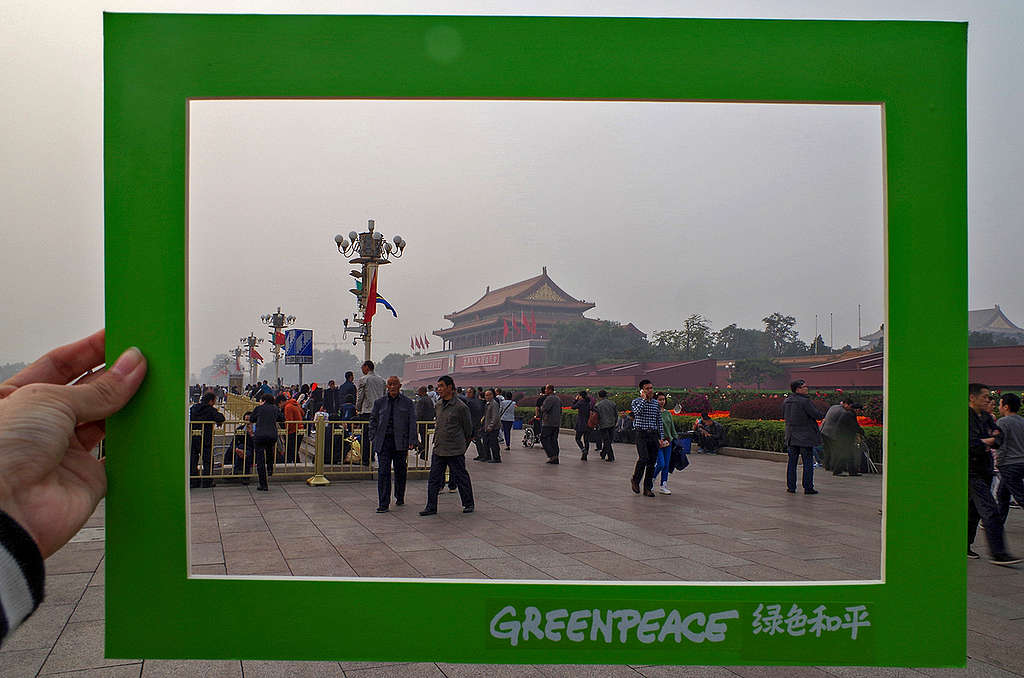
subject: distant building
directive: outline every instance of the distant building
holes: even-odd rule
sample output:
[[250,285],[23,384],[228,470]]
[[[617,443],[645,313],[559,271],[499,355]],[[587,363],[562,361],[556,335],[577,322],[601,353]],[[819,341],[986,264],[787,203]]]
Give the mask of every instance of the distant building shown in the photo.
[[[983,333],[992,335],[997,343],[1024,343],[1024,329],[1015,325],[1002,311],[997,303],[993,308],[974,310],[968,312],[968,332],[973,333]],[[869,342],[871,350],[877,350],[882,342],[884,334],[884,324],[876,332],[860,337],[862,341]]]

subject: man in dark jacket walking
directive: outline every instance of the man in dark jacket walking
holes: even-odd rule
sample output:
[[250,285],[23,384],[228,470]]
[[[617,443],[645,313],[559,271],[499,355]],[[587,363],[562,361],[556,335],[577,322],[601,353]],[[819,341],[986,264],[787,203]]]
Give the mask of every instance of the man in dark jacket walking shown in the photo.
[[267,393],[262,396],[263,403],[253,410],[251,417],[254,427],[254,442],[256,450],[255,458],[259,482],[257,489],[261,491],[269,491],[268,476],[273,474],[273,469],[275,453],[275,446],[278,439],[278,424],[285,422],[285,416],[282,410],[276,405],[274,395]]
[[468,407],[456,394],[454,382],[449,375],[444,375],[438,379],[437,388],[440,398],[435,411],[435,431],[427,489],[427,499],[425,508],[418,515],[425,516],[437,514],[438,494],[444,483],[445,469],[449,471],[458,488],[463,506],[463,513],[473,513],[475,506],[471,481],[465,465],[465,453],[472,438],[473,428]]
[[786,398],[783,406],[785,425],[785,442],[788,452],[787,479],[787,492],[796,493],[796,467],[798,459],[802,459],[803,470],[802,483],[805,495],[818,494],[813,485],[813,448],[822,443],[817,421],[822,415],[811,402],[808,394],[809,390],[804,380],[798,379],[791,383],[792,395]]
[[993,458],[988,448],[998,446],[996,431],[990,424],[989,414],[990,392],[987,386],[977,383],[970,383],[969,389],[968,484],[968,540],[967,557],[973,559],[980,557],[972,548],[979,521],[983,523],[990,551],[990,563],[1004,566],[1020,563],[1021,559],[1013,557],[1006,548],[1003,522],[991,490],[993,474]]
[[540,440],[548,458],[546,463],[553,464],[559,464],[559,452],[558,435],[561,422],[561,399],[555,394],[553,385],[548,383],[545,387],[545,398],[540,402],[541,430]]
[[600,455],[603,460],[610,462],[614,462],[614,453],[612,445],[614,430],[618,417],[618,412],[614,402],[609,399],[607,391],[601,389],[598,393],[599,400],[595,403],[594,408],[598,413],[599,417],[598,427],[600,444]]
[[416,448],[417,436],[415,406],[412,400],[401,393],[401,381],[396,375],[387,379],[385,396],[375,401],[370,417],[368,429],[378,460],[378,502],[377,513],[388,512],[390,503],[392,466],[394,470],[394,487],[397,506],[403,506],[407,474],[407,452]]
[[[212,473],[212,453],[214,425],[222,425],[226,418],[213,406],[216,396],[212,391],[202,395],[199,402],[191,407],[189,413],[191,423],[190,488],[202,487],[207,488],[213,487],[214,483],[210,477]],[[203,464],[202,479],[196,478],[199,474],[198,464],[201,456]]]

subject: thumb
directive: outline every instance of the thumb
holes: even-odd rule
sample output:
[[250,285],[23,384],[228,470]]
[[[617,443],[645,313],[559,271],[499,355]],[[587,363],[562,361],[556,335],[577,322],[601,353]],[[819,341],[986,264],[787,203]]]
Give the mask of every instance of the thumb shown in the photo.
[[128,402],[138,389],[146,373],[147,364],[140,350],[133,346],[122,354],[111,368],[85,383],[68,386],[64,394],[74,413],[79,424],[104,419],[122,408]]

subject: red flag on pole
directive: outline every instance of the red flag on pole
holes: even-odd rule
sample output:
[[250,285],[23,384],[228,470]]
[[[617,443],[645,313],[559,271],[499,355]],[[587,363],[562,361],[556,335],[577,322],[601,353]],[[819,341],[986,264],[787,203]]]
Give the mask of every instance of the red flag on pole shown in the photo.
[[275,335],[275,344],[283,346],[286,342],[284,333],[278,332]]
[[426,348],[429,348],[429,341],[426,334],[423,337],[423,342]]
[[420,349],[424,348],[423,347],[419,338],[420,337],[416,337],[415,339],[416,347]]
[[507,338],[509,331],[508,319],[503,319],[503,324],[504,326],[502,340],[503,338],[503,342]]
[[251,359],[253,359],[262,364],[263,360],[261,355],[252,347],[249,354]]
[[368,272],[371,278],[366,296],[366,307],[364,313],[364,324],[370,324],[376,309],[377,291],[377,268],[371,268]]
[[410,337],[410,348],[411,350],[415,350],[416,346],[415,346],[413,337]]

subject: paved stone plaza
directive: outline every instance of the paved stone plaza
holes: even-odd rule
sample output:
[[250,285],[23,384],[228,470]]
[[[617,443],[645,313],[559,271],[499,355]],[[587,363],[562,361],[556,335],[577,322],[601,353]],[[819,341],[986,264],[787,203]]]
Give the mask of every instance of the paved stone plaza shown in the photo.
[[[605,463],[592,453],[590,461],[581,463],[571,436],[561,436],[562,464],[546,466],[541,449],[523,450],[518,432],[502,465],[469,462],[476,496],[476,513],[462,515],[457,494],[442,494],[438,516],[418,517],[425,494],[425,479],[410,480],[406,506],[377,515],[375,481],[341,481],[324,488],[309,488],[301,483],[272,484],[271,493],[257,493],[254,486],[229,485],[191,491],[193,573],[230,574],[599,580],[817,580],[877,578],[879,565],[881,477],[834,478],[828,473],[818,474],[819,496],[784,493],[784,464],[727,456],[691,455],[691,467],[671,478],[672,495],[646,499],[630,492],[628,479],[636,451],[618,444],[618,462]],[[432,677],[693,676],[1024,676],[1024,580],[1019,569],[995,567],[984,560],[968,562],[968,671],[850,668],[477,666],[437,664],[140,661],[103,659],[103,505],[73,542],[47,561],[47,601],[0,649],[0,676],[266,676]],[[1008,524],[1009,544],[1024,553],[1024,511],[1013,511]]]

